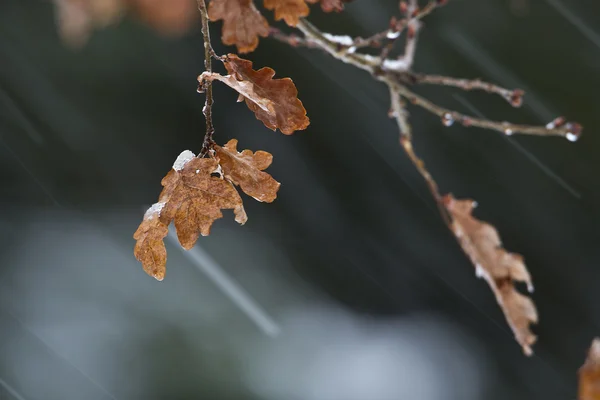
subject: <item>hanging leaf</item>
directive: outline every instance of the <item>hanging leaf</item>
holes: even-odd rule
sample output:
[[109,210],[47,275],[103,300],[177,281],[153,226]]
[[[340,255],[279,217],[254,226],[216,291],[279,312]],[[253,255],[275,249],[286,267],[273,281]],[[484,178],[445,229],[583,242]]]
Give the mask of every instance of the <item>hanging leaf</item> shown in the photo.
[[266,37],[269,33],[269,26],[266,20],[256,8],[252,0],[212,0],[209,5],[208,12],[211,21],[223,20],[222,35],[222,40],[225,45],[236,45],[239,53],[247,53],[255,50],[259,42],[259,36]]
[[233,209],[237,223],[244,224],[247,219],[240,196],[231,183],[221,177],[212,176],[219,168],[217,160],[213,158],[198,158],[190,151],[184,151],[175,162],[173,167],[161,182],[163,189],[159,197],[159,201],[147,211],[141,224],[134,236],[137,241],[134,251],[136,258],[141,261],[146,272],[160,281],[164,278],[166,265],[166,253],[162,239],[167,235],[167,227],[173,220],[179,241],[183,248],[188,249],[192,248],[200,235],[207,236],[214,221],[222,217],[221,209]]
[[310,11],[309,8],[304,0],[264,0],[264,7],[269,10],[274,10],[276,20],[280,20],[282,19],[290,26],[296,26],[301,18],[308,16]]
[[280,183],[275,180],[267,173],[263,172],[272,162],[272,156],[269,152],[259,151],[253,152],[249,150],[237,151],[237,139],[231,139],[224,147],[214,146],[225,177],[227,179],[236,185],[239,185],[243,192],[261,202],[271,202],[275,200]]
[[579,371],[579,393],[578,400],[600,400],[600,338],[595,338],[589,350],[587,359]]
[[218,80],[226,84],[238,92],[247,105],[255,114],[257,119],[261,120],[268,128],[274,130],[278,129],[285,134],[291,134],[295,131],[305,129],[310,123],[303,105],[297,96],[298,92],[291,78],[273,79],[275,72],[272,68],[264,67],[257,71],[253,70],[251,61],[240,58],[234,54],[228,54],[224,59],[224,64],[230,75],[223,76],[217,73],[204,72],[197,78],[201,85],[206,80]]
[[531,299],[518,292],[514,285],[514,281],[525,282],[529,290],[533,292],[533,287],[529,273],[520,255],[508,252],[502,248],[502,244],[497,231],[494,227],[473,217],[472,212],[476,204],[473,200],[456,200],[451,195],[446,195],[442,201],[453,219],[451,227],[463,250],[469,257],[476,268],[477,275],[485,279],[494,293],[517,340],[526,355],[532,355],[531,345],[536,342],[536,336],[530,331],[530,324],[538,321],[537,311]]

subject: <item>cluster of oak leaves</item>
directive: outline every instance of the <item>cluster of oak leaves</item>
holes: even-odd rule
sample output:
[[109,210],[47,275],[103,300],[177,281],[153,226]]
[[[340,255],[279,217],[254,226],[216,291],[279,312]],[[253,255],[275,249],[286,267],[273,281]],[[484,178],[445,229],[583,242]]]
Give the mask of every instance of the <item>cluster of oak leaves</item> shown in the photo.
[[[275,200],[280,184],[264,171],[272,163],[272,154],[262,151],[238,150],[235,138],[223,146],[214,145],[204,156],[197,156],[187,149],[178,157],[172,168],[162,181],[163,189],[157,202],[146,213],[134,236],[136,242],[134,253],[148,274],[159,280],[164,280],[167,256],[164,241],[169,225],[173,222],[181,245],[186,249],[192,248],[200,235],[208,235],[213,222],[223,216],[222,209],[233,209],[236,222],[244,224],[247,218],[237,186],[246,194],[261,202],[271,202]],[[531,346],[537,339],[530,329],[530,324],[538,321],[537,311],[531,299],[515,290],[515,282],[525,282],[530,292],[534,289],[522,256],[505,251],[495,227],[473,217],[472,212],[476,204],[472,199],[458,200],[447,194],[442,202],[452,219],[450,227],[465,253],[469,256],[479,276],[487,281],[504,313],[517,341],[528,355],[532,353]],[[67,43],[76,45],[85,41],[92,30],[116,21],[127,11],[163,34],[178,34],[191,26],[199,14],[195,0],[54,0],[57,6],[57,16],[59,31]],[[221,59],[229,75],[205,72],[198,78],[201,84],[207,81],[221,81],[239,93],[239,97],[266,127],[287,134],[306,128],[309,124],[305,108],[297,97],[298,91],[290,78],[273,79],[275,72],[269,68],[254,70],[250,61],[229,53]],[[222,20],[222,42],[227,45],[236,45],[240,54],[252,51],[258,46],[259,38],[269,36],[269,24],[251,0],[210,0],[207,17],[212,21]],[[289,26],[296,26],[301,18],[309,14],[309,3],[319,3],[324,11],[342,11],[345,0],[264,0],[263,4],[266,9],[274,11],[276,20],[284,20]]]

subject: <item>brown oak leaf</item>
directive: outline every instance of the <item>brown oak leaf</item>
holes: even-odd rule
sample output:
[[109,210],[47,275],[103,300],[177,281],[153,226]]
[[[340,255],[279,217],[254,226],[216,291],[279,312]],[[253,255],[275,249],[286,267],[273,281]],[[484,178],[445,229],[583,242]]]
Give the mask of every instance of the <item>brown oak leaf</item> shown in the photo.
[[141,20],[160,34],[169,36],[185,34],[192,26],[199,15],[196,2],[192,0],[53,0],[56,11],[56,21],[59,33],[64,43],[72,47],[81,47],[86,43],[93,30],[104,28],[121,20],[122,16],[128,13]]
[[236,45],[240,53],[247,53],[255,50],[259,42],[259,36],[266,37],[269,33],[269,26],[267,21],[256,8],[252,0],[212,0],[209,5],[208,12],[211,21],[223,20],[222,35],[222,40],[225,45]]
[[185,34],[194,26],[199,18],[196,1],[190,0],[122,0],[128,4],[133,15],[146,24],[159,34],[168,37],[177,37]]
[[526,355],[532,355],[531,347],[537,339],[530,329],[530,324],[539,321],[535,305],[530,298],[523,295],[517,291],[514,285],[515,281],[525,282],[530,292],[534,290],[530,275],[526,268],[522,256],[507,252],[503,247],[497,231],[494,227],[473,217],[471,212],[477,204],[472,200],[458,200],[447,194],[442,200],[452,218],[451,229],[458,240],[463,250],[469,257],[476,268],[477,275],[485,279],[494,293],[517,340]]
[[247,219],[240,196],[232,184],[221,177],[211,176],[220,169],[215,158],[199,158],[189,151],[184,151],[180,155],[169,172],[161,182],[163,189],[159,197],[159,201],[147,211],[141,224],[134,236],[137,241],[134,251],[136,258],[141,261],[146,272],[160,281],[164,278],[166,265],[166,253],[162,240],[166,235],[168,225],[173,220],[180,244],[186,249],[192,248],[200,235],[208,235],[213,222],[223,216],[221,209],[233,209],[236,221],[243,225]]
[[595,338],[592,343],[588,353],[587,359],[579,371],[579,393],[578,400],[600,400],[600,338]]
[[278,129],[285,134],[291,134],[295,131],[304,129],[311,123],[306,115],[306,110],[297,96],[298,92],[291,78],[273,79],[275,72],[272,68],[265,67],[258,70],[253,70],[251,61],[240,58],[234,54],[228,54],[224,59],[224,64],[230,75],[223,76],[217,73],[204,72],[197,78],[201,85],[207,80],[218,80],[228,85],[240,94],[240,101],[244,99],[249,109],[255,113],[257,119],[261,120],[267,128],[274,130]]
[[245,193],[259,201],[264,202],[269,202],[275,201],[280,184],[267,173],[263,172],[272,162],[272,155],[264,151],[257,151],[254,153],[249,150],[237,151],[237,139],[232,139],[223,147],[215,145],[215,149],[225,178],[235,184],[240,186]]
[[274,10],[275,14],[275,19],[279,20],[283,19],[289,26],[296,26],[298,23],[300,18],[308,16],[310,11],[309,8],[304,0],[264,0],[264,7],[269,10]]
[[58,32],[63,42],[72,47],[80,47],[86,43],[92,31],[97,28],[102,28],[111,24],[119,20],[125,11],[125,6],[122,0],[54,0],[55,8],[55,15]]

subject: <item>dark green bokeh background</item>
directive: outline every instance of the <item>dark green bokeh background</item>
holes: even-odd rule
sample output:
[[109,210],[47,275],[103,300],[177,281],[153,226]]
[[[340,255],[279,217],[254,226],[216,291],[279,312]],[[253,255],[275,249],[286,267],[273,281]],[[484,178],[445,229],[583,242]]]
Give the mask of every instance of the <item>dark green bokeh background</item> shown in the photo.
[[[271,174],[283,184],[276,202],[268,206],[245,198],[249,222],[238,228],[228,214],[199,245],[271,314],[284,320],[288,304],[299,306],[325,301],[375,320],[433,314],[450,322],[465,338],[460,346],[484,360],[489,372],[477,399],[575,399],[576,372],[594,335],[600,335],[599,169],[600,5],[591,0],[454,0],[426,20],[416,57],[416,71],[482,79],[527,90],[524,107],[514,111],[501,98],[479,93],[462,93],[446,88],[417,88],[434,101],[459,110],[496,119],[544,124],[559,114],[582,123],[586,131],[576,144],[559,138],[513,137],[457,126],[445,129],[437,118],[411,107],[416,148],[445,192],[478,200],[477,216],[496,225],[508,249],[524,255],[537,288],[533,296],[541,315],[534,358],[523,357],[487,285],[474,277],[473,269],[438,216],[423,182],[397,145],[397,128],[387,116],[388,93],[364,73],[313,50],[291,48],[266,39],[250,57],[256,67],[269,66],[294,80],[311,119],[310,127],[289,137],[267,130],[223,84],[215,87],[214,119],[218,143],[238,137],[241,148],[262,149],[275,154]],[[133,235],[145,207],[157,200],[162,178],[182,149],[199,150],[203,135],[203,96],[196,93],[196,77],[202,70],[202,42],[198,28],[181,39],[164,39],[132,19],[95,33],[85,48],[74,52],[58,40],[50,1],[0,0],[0,235],[0,383],[8,398],[41,399],[254,399],[241,378],[238,344],[262,333],[170,242],[167,278],[161,284],[146,276],[132,255]],[[383,29],[397,9],[397,1],[356,0],[341,15],[325,15],[314,9],[311,21],[330,33],[364,35]],[[442,360],[450,376],[461,373],[452,357]],[[217,43],[220,24],[215,24],[213,34]],[[233,51],[216,44],[217,52]]]

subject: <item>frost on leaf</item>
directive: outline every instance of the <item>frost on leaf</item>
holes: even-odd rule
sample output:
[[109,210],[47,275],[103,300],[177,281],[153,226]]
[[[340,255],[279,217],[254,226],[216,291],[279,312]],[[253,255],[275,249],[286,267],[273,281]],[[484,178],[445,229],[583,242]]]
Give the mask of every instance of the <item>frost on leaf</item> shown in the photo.
[[290,26],[296,26],[298,23],[300,18],[308,16],[310,11],[309,8],[304,0],[264,0],[264,7],[270,10],[274,10],[276,20],[280,20],[282,19]]
[[225,45],[236,45],[240,53],[246,53],[255,50],[259,42],[259,36],[265,37],[268,36],[269,28],[267,21],[256,8],[252,0],[212,0],[209,5],[208,12],[211,21],[223,20],[222,36],[222,40]]
[[230,75],[223,76],[219,74],[205,72],[197,78],[201,84],[206,80],[218,80],[228,85],[240,94],[240,99],[244,99],[247,105],[255,114],[257,119],[261,120],[268,128],[274,130],[278,129],[285,134],[291,134],[295,131],[305,129],[310,123],[303,105],[297,96],[298,92],[291,78],[273,79],[275,72],[272,68],[265,67],[258,70],[253,70],[251,61],[240,58],[234,54],[228,54],[225,58],[224,63]]
[[588,353],[587,359],[579,371],[579,393],[578,400],[600,400],[600,338],[595,338],[593,341]]
[[[200,158],[194,157],[183,164],[179,170],[171,169],[161,182],[163,189],[159,197],[159,206],[155,205],[146,213],[143,220],[133,238],[137,240],[134,251],[136,258],[142,262],[145,272],[159,280],[164,279],[166,264],[166,252],[162,239],[166,236],[169,225],[173,220],[179,241],[186,250],[192,248],[200,235],[208,235],[213,222],[223,216],[221,209],[234,209],[235,219],[239,224],[244,224],[247,219],[240,196],[234,186],[230,182],[219,177],[210,176],[218,167],[218,161],[213,158]],[[187,153],[183,158],[187,159]]]
[[451,227],[463,250],[469,257],[476,268],[477,274],[485,279],[494,293],[499,304],[502,309],[518,343],[522,346],[524,353],[528,355],[532,354],[531,345],[536,342],[536,337],[530,330],[530,323],[537,323],[538,318],[535,306],[531,299],[518,292],[514,285],[514,281],[525,282],[530,292],[533,290],[531,279],[521,256],[517,254],[507,252],[502,246],[497,230],[491,225],[476,219],[471,215],[476,203],[472,200],[456,200],[450,195],[446,195],[443,200],[445,206],[452,218]]
[[276,199],[277,192],[281,184],[275,180],[267,173],[263,172],[272,162],[272,156],[269,152],[259,151],[253,152],[249,150],[237,151],[237,139],[232,139],[223,147],[215,145],[215,149],[224,174],[225,178],[235,184],[240,186],[243,192],[259,201],[270,203]]

